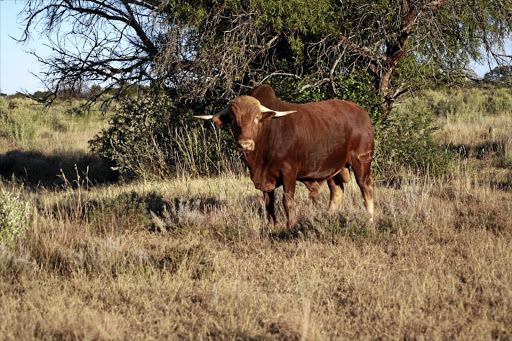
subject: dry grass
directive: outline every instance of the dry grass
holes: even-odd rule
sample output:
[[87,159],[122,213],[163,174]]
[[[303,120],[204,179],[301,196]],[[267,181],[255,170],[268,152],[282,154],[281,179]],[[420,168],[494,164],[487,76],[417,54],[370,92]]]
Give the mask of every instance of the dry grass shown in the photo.
[[[377,184],[375,225],[369,225],[358,188],[353,180],[347,187],[339,211],[330,215],[326,212],[328,197],[327,186],[322,189],[320,206],[313,205],[304,186],[298,185],[297,212],[300,220],[298,233],[290,239],[279,239],[277,233],[265,234],[262,197],[246,176],[225,175],[211,179],[179,177],[169,180],[92,185],[81,172],[68,174],[60,187],[23,186],[19,181],[2,180],[0,189],[20,191],[32,209],[29,227],[14,249],[0,247],[0,339],[152,339],[307,340],[356,339],[512,339],[512,170],[495,162],[499,155],[493,154],[481,159],[472,154],[460,160],[457,171],[443,179],[404,173],[401,181],[390,184],[383,180]],[[284,213],[279,202],[277,229],[284,229]],[[501,122],[509,121],[511,113],[501,113],[493,117]],[[501,136],[512,136],[512,127],[500,126]],[[459,129],[473,130],[481,123],[467,124]],[[461,138],[460,143],[474,143]]]

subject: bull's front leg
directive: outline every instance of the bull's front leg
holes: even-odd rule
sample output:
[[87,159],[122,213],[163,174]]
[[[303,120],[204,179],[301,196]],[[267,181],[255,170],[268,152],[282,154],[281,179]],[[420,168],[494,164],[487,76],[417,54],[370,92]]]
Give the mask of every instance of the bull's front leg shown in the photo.
[[292,230],[295,226],[297,222],[295,216],[295,206],[294,197],[296,185],[296,180],[293,176],[289,178],[283,178],[283,184],[284,192],[283,203],[287,217],[287,226],[288,230]]
[[265,204],[266,214],[267,212],[268,224],[271,229],[274,225],[276,221],[275,211],[275,207],[274,203],[275,201],[275,197],[274,190],[266,192],[263,192]]

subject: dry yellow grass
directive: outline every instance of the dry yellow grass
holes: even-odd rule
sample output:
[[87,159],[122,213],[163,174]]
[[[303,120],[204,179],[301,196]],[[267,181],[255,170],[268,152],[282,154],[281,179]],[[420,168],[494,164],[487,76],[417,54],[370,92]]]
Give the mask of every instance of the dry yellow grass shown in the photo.
[[[327,187],[322,189],[319,206],[312,205],[304,186],[299,186],[297,196],[298,234],[290,239],[279,239],[276,234],[266,235],[262,197],[246,176],[224,175],[214,178],[196,178],[178,177],[161,181],[141,181],[108,185],[91,185],[83,175],[67,174],[63,187],[45,189],[38,187],[24,188],[23,184],[3,179],[0,189],[19,191],[32,208],[29,227],[14,249],[0,247],[0,339],[189,339],[264,340],[403,339],[512,339],[512,170],[494,163],[494,154],[480,160],[472,156],[459,162],[455,172],[443,179],[404,173],[400,182],[391,184],[382,179],[377,183],[375,225],[369,225],[358,188],[353,181],[347,187],[340,209],[331,215],[326,212],[328,197]],[[278,202],[278,229],[284,228],[284,213]],[[502,122],[509,120],[512,113],[502,113],[494,117]],[[469,130],[476,128],[469,124],[445,128]],[[512,126],[500,127],[504,135],[512,136]],[[469,132],[461,131],[459,136],[470,136]],[[461,138],[460,143],[472,143]]]

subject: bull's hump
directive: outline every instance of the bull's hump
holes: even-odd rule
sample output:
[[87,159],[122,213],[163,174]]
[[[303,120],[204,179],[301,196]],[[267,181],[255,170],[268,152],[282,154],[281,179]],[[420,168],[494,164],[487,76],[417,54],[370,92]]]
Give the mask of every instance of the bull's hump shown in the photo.
[[262,98],[269,99],[276,99],[277,97],[274,91],[270,85],[264,84],[253,89],[250,95],[258,99],[264,99]]

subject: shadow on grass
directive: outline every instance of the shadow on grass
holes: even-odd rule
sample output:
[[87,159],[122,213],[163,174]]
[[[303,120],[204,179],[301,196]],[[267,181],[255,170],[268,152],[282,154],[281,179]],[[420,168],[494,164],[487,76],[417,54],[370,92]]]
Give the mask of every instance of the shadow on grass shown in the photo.
[[56,187],[61,186],[66,182],[62,175],[72,183],[77,179],[77,172],[81,179],[86,179],[93,184],[113,182],[118,179],[118,174],[111,169],[107,161],[97,156],[81,152],[65,153],[59,153],[48,155],[35,151],[27,151],[13,150],[1,155],[0,156],[0,177],[8,179],[14,177],[15,180],[23,182],[28,188],[39,187]]
[[52,207],[51,212],[57,219],[68,219],[85,220],[90,222],[97,221],[103,221],[106,217],[115,222],[110,228],[123,229],[135,227],[143,227],[151,231],[180,230],[190,225],[205,224],[207,214],[222,207],[222,203],[214,198],[195,198],[185,199],[176,197],[170,200],[165,200],[162,195],[154,191],[146,194],[142,194],[132,191],[112,197],[97,199],[90,199],[85,196],[81,196],[76,192],[64,197]]
[[285,241],[307,239],[329,240],[334,242],[335,239],[348,236],[354,240],[361,237],[361,231],[364,231],[364,225],[354,221],[352,225],[342,213],[333,213],[323,212],[307,218],[300,219],[292,230],[285,228],[269,231],[268,236],[272,241]]
[[502,156],[506,149],[506,141],[486,141],[477,145],[463,144],[459,144],[457,145],[452,143],[445,145],[445,148],[458,154],[463,158],[467,158],[474,157],[478,159],[478,160],[482,160],[490,156]]
[[[217,199],[212,197],[195,197],[186,199],[178,197],[168,200],[164,200],[160,194],[153,192],[145,196],[141,196],[133,191],[130,195],[129,201],[145,208],[145,215],[152,221],[149,225],[149,230],[158,232],[164,231],[179,231],[191,226],[203,226],[207,221],[207,214],[211,213],[222,208],[223,203]],[[115,201],[120,201],[118,197]]]

